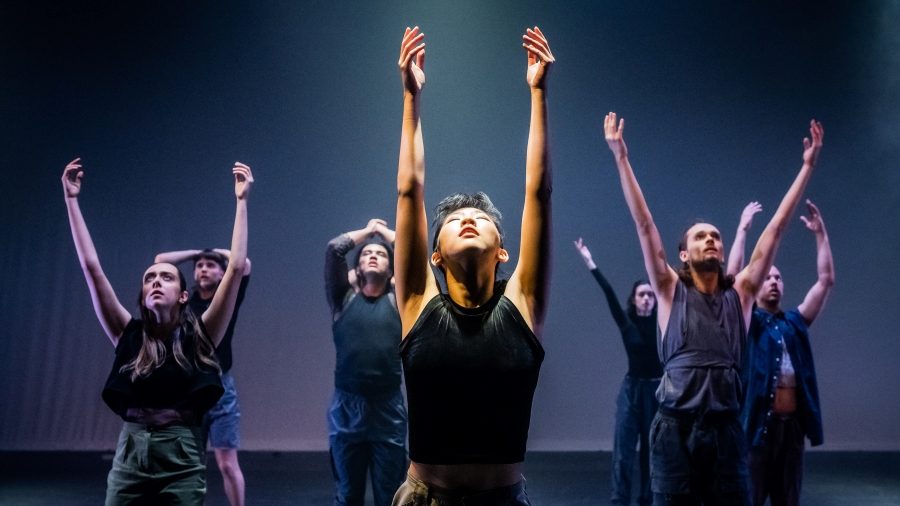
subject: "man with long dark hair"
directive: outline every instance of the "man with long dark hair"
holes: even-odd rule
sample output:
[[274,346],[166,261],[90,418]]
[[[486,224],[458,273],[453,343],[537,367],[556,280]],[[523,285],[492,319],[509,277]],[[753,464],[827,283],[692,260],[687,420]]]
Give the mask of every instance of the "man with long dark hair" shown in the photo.
[[687,504],[749,504],[746,442],[739,420],[742,388],[740,374],[748,327],[754,300],[771,266],[790,217],[794,211],[812,174],[822,145],[823,131],[821,123],[810,121],[809,136],[803,140],[802,166],[771,220],[761,235],[746,267],[733,278],[725,275],[723,242],[719,230],[709,223],[695,223],[681,237],[678,253],[683,266],[678,272],[668,264],[662,241],[630,163],[623,135],[624,123],[611,112],[604,119],[604,135],[615,159],[623,192],[637,230],[649,279],[658,299],[658,321],[662,332],[659,346],[664,372],[658,395],[660,406],[651,431],[651,482],[656,504],[676,505]]

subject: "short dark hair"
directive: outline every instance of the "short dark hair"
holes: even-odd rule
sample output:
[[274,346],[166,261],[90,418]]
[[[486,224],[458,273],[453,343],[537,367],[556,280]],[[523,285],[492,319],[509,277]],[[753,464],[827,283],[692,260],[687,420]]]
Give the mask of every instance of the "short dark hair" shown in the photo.
[[444,222],[448,215],[460,209],[469,208],[474,208],[484,212],[489,216],[496,227],[500,238],[500,246],[503,247],[504,236],[501,224],[502,214],[494,205],[486,193],[482,192],[478,192],[473,194],[459,193],[455,193],[446,197],[437,204],[434,209],[435,216],[432,222],[432,227],[434,228],[433,239],[433,250],[437,250],[438,244],[438,238]]
[[225,256],[211,249],[208,248],[203,250],[195,256],[193,264],[196,269],[196,263],[203,259],[212,260],[220,266],[223,271],[227,268],[228,261]]
[[364,248],[369,245],[378,245],[385,248],[388,254],[389,266],[392,273],[394,268],[394,260],[393,247],[380,236],[372,236],[363,241],[355,250],[352,254],[352,267],[354,270],[358,268],[360,256]]

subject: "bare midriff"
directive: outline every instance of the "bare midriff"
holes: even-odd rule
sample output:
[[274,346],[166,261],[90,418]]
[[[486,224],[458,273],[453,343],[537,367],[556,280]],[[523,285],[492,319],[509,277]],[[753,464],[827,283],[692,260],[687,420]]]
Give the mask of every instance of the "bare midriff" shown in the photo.
[[776,388],[773,406],[773,412],[777,414],[787,415],[795,413],[797,409],[797,391],[796,387],[779,387]]
[[464,464],[452,465],[426,464],[411,462],[408,472],[411,476],[431,485],[446,489],[455,489],[471,491],[480,491],[510,486],[522,481],[522,463],[504,464]]

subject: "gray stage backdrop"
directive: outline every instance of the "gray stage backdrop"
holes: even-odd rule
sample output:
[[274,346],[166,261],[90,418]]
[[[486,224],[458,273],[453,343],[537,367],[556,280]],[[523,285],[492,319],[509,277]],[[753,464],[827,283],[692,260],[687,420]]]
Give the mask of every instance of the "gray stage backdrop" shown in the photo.
[[[241,399],[244,449],[325,450],[325,413],[332,389],[334,354],[322,274],[325,242],[378,216],[393,224],[402,93],[396,64],[403,27],[419,24],[428,40],[423,118],[427,157],[427,205],[452,191],[486,190],[504,212],[512,258],[517,258],[529,100],[520,36],[527,25],[541,25],[557,57],[548,97],[554,178],[554,251],[551,305],[544,335],[546,358],[534,402],[529,446],[533,451],[610,449],[615,399],[626,365],[623,347],[600,290],[573,249],[572,241],[582,235],[623,299],[633,280],[644,275],[639,246],[601,130],[603,114],[612,109],[627,118],[626,136],[635,169],[673,262],[679,233],[696,216],[718,224],[730,244],[740,211],[750,199],[764,204],[749,239],[752,245],[801,164],[801,141],[813,116],[826,125],[825,147],[807,195],[820,205],[832,238],[838,283],[813,331],[828,449],[900,450],[900,321],[897,271],[900,140],[900,7],[897,2],[632,2],[464,1],[242,2],[112,2],[58,6],[24,1],[0,6],[0,95],[3,186],[0,222],[0,450],[112,449],[120,423],[98,396],[114,354],[96,319],[70,236],[59,178],[66,161],[81,155],[86,170],[81,204],[106,273],[121,299],[134,311],[141,274],[159,250],[228,246],[233,215],[231,164],[238,159],[252,166],[257,179],[250,200],[250,254],[255,268],[234,341],[235,371]],[[795,215],[778,257],[787,285],[786,304],[796,306],[815,279],[814,241]]]

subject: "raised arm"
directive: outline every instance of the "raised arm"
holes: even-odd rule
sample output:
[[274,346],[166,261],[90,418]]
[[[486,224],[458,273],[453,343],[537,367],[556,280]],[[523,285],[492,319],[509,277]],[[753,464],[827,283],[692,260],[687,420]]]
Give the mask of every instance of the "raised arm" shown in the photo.
[[800,216],[807,229],[814,233],[817,246],[817,271],[818,275],[816,283],[811,287],[798,309],[808,325],[816,319],[823,307],[834,283],[834,269],[832,253],[824,222],[818,209],[808,198],[806,204],[809,216]]
[[78,201],[84,172],[79,157],[68,163],[62,176],[62,183],[71,231],[78,258],[89,289],[95,313],[106,334],[115,347],[131,317],[129,313],[121,304],[103,271],[94,245],[81,212]]
[[168,263],[176,265],[193,260],[203,251],[198,249],[192,249],[190,250],[183,250],[164,252],[157,254],[154,259],[154,263]]
[[226,331],[233,312],[245,266],[247,255],[248,224],[247,211],[247,200],[254,180],[250,167],[240,162],[236,162],[232,170],[235,180],[236,211],[228,266],[209,307],[202,316],[203,322],[214,345],[218,346]]
[[657,296],[658,310],[659,327],[666,330],[674,296],[677,279],[677,275],[667,262],[663,243],[629,161],[627,148],[623,137],[624,119],[617,121],[616,113],[610,112],[604,118],[604,130],[607,143],[615,158],[625,199],[635,224],[643,255],[646,270],[652,287]]
[[523,46],[527,54],[526,80],[530,90],[531,104],[530,125],[525,164],[525,193],[521,227],[521,239],[518,262],[507,286],[506,294],[517,307],[536,335],[540,337],[549,297],[551,246],[551,209],[552,175],[548,145],[546,93],[550,71],[555,60],[546,37],[539,28],[527,28],[523,38]]
[[811,119],[810,126],[810,136],[803,139],[803,163],[796,177],[758,240],[747,266],[735,277],[735,287],[740,297],[744,311],[745,321],[749,324],[750,312],[757,293],[774,260],[778,248],[790,219],[798,204],[815,167],[818,156],[822,146],[824,133],[821,123]]
[[[213,248],[212,251],[220,255],[226,259],[230,262],[231,254],[230,250],[222,248]],[[245,277],[251,275],[251,259],[249,257],[245,258],[243,273],[242,275]]]
[[[157,254],[154,259],[154,263],[168,263],[176,265],[186,262],[193,261],[199,256],[203,254],[205,250],[197,249],[191,249],[187,250],[183,250],[164,252]],[[215,248],[210,250],[228,260],[230,259],[230,250],[222,248]],[[243,271],[243,276],[248,276],[251,272],[251,263],[249,257],[245,261],[245,267]]]
[[728,255],[726,274],[734,276],[740,271],[743,266],[743,262],[746,242],[746,235],[752,223],[753,216],[762,210],[762,206],[756,201],[747,204],[743,210],[741,216],[732,247]]
[[429,299],[439,292],[429,264],[430,253],[428,247],[426,214],[424,200],[425,160],[420,111],[420,96],[425,83],[424,65],[425,61],[424,34],[415,27],[406,29],[402,40],[398,65],[403,86],[403,110],[397,179],[398,191],[396,224],[395,265],[396,296],[402,324],[402,335],[406,336]]
[[593,276],[600,286],[604,293],[611,313],[618,327],[621,329],[629,323],[627,316],[619,302],[615,293],[608,281],[599,270],[592,259],[592,255],[587,247],[581,238],[574,242],[576,248]]

